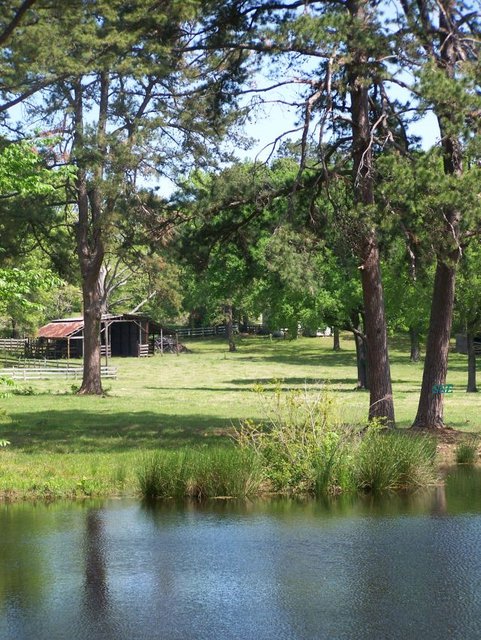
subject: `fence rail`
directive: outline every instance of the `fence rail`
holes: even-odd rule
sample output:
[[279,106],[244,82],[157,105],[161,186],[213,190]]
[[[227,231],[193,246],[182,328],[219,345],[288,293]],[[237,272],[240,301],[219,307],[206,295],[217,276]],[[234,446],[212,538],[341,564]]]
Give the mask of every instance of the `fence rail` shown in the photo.
[[138,356],[141,357],[147,357],[154,354],[154,349],[153,344],[139,344],[138,347]]
[[[0,376],[14,380],[33,380],[57,378],[71,378],[78,379],[82,378],[83,370],[82,366],[64,366],[62,367],[13,367],[0,369]],[[117,367],[109,367],[101,366],[101,377],[115,379],[117,376]]]
[[186,328],[176,329],[172,331],[180,338],[193,337],[206,337],[218,335],[225,335],[225,326],[206,327]]
[[0,338],[0,351],[4,354],[15,354],[19,356],[25,355],[27,341],[28,340],[24,339]]

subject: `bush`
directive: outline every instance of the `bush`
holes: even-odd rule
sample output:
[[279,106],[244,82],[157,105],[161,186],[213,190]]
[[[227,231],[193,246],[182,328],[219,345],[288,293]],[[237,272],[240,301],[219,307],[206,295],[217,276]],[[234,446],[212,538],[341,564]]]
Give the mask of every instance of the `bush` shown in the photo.
[[410,434],[383,429],[376,424],[369,426],[361,438],[357,448],[353,469],[354,483],[359,490],[378,492],[388,490],[410,489],[426,485],[434,482],[436,475],[434,463],[436,452],[436,441],[431,437],[421,435],[417,436]]
[[457,464],[473,464],[477,461],[478,457],[478,443],[476,439],[471,439],[459,443],[456,449],[455,455]]
[[305,492],[319,494],[330,493],[345,489],[350,485],[349,463],[350,453],[347,444],[353,432],[339,421],[333,395],[326,388],[317,393],[296,390],[283,394],[279,386],[275,392],[273,398],[269,398],[264,390],[259,390],[267,416],[261,424],[257,424],[252,421],[243,421],[236,433],[236,441],[241,448],[254,451],[259,455],[264,465],[266,476],[276,491]]

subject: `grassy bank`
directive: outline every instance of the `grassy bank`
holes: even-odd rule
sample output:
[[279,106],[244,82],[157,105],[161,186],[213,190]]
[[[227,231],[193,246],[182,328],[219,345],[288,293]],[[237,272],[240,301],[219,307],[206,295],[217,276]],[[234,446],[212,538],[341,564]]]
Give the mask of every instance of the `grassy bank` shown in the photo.
[[[108,394],[104,398],[76,396],[71,390],[72,381],[43,381],[18,385],[18,391],[26,395],[12,395],[0,401],[7,415],[1,419],[0,436],[12,442],[8,449],[0,449],[0,493],[4,495],[51,496],[132,494],[138,491],[137,470],[145,456],[157,451],[177,451],[192,447],[201,450],[232,445],[227,433],[243,419],[261,420],[263,412],[263,403],[253,389],[259,381],[270,395],[276,389],[273,380],[281,380],[281,387],[318,390],[327,379],[343,410],[342,420],[351,424],[362,423],[367,413],[368,393],[354,390],[356,381],[354,343],[345,337],[340,354],[331,350],[331,340],[326,338],[270,342],[268,338],[253,338],[242,341],[237,353],[230,354],[222,341],[214,340],[188,343],[193,354],[157,356],[149,359],[113,359],[119,370],[119,379],[107,383]],[[446,397],[446,419],[454,428],[474,432],[481,430],[480,401],[476,394],[465,394],[466,358],[452,353],[448,379],[454,386],[454,393]],[[399,426],[408,426],[415,413],[422,376],[422,365],[409,363],[406,345],[399,342],[391,350],[394,393]]]

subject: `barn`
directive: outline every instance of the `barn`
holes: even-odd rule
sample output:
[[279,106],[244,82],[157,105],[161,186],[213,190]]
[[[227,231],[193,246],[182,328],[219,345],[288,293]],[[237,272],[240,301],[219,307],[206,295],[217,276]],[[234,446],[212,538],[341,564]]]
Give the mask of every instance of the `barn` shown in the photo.
[[[107,344],[107,356],[140,357],[152,355],[154,351],[154,341],[161,331],[160,325],[144,315],[136,314],[103,314],[101,324],[101,348],[102,354],[106,353]],[[55,358],[68,358],[83,357],[83,331],[84,323],[83,318],[56,319],[40,328],[36,339],[29,342],[30,357]]]

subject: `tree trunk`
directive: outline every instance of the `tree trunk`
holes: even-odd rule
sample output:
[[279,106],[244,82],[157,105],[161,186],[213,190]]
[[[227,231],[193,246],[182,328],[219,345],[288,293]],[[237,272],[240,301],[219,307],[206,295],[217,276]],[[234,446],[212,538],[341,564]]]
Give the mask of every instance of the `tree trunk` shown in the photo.
[[17,324],[14,318],[11,318],[11,324],[12,328],[11,333],[11,338],[13,339],[17,339],[21,336],[19,336],[19,332],[17,328]]
[[359,27],[364,24],[368,33],[370,19],[366,0],[348,0],[347,6],[353,20],[352,59],[348,66],[348,78],[351,102],[352,133],[353,181],[354,197],[360,217],[360,236],[358,242],[358,253],[362,262],[360,266],[363,294],[365,329],[367,341],[367,366],[369,373],[370,402],[368,419],[384,418],[388,425],[394,425],[395,420],[387,342],[387,330],[378,246],[375,229],[369,219],[374,203],[374,171],[372,149],[371,129],[369,117],[369,89],[372,84],[372,79],[368,68],[369,54],[359,43]]
[[102,394],[101,375],[100,337],[101,321],[101,297],[98,284],[98,280],[95,276],[95,272],[91,272],[90,277],[84,278],[82,283],[84,312],[83,347],[84,351],[83,356],[83,379],[79,394]]
[[231,304],[227,304],[225,307],[226,327],[226,336],[228,341],[229,347],[229,352],[236,352],[236,347],[234,339],[233,324],[233,309]]
[[353,331],[356,349],[357,376],[358,380],[357,384],[357,388],[361,390],[365,390],[369,389],[367,362],[367,351],[365,338],[360,331]]
[[443,418],[444,404],[444,395],[440,393],[432,393],[433,385],[446,384],[449,343],[452,320],[455,280],[456,271],[454,267],[450,267],[438,261],[435,277],[429,328],[426,345],[426,352],[421,391],[417,414],[413,425],[414,429],[437,429],[445,427]]
[[467,332],[467,343],[468,365],[468,380],[467,385],[466,392],[477,392],[476,377],[476,356],[474,338],[474,334]]
[[409,327],[410,345],[410,362],[419,362],[420,356],[420,352],[419,333],[417,329],[413,327]]
[[[417,414],[412,426],[416,429],[439,429],[445,427],[443,416],[444,406],[444,394],[432,394],[432,385],[446,383],[449,343],[452,321],[457,263],[460,256],[460,212],[454,207],[448,204],[441,212],[444,223],[442,231],[438,238],[438,255],[431,310],[422,385]],[[456,24],[455,5],[454,0],[448,0],[440,7],[439,18],[440,57],[437,62],[439,68],[450,78],[455,78],[456,64],[459,58],[460,52],[457,39],[452,32],[452,25]],[[444,174],[461,176],[463,170],[460,140],[453,133],[453,113],[442,104],[435,110],[440,128],[443,153]]]
[[369,419],[378,418],[385,418],[388,425],[394,425],[394,411],[387,343],[387,330],[385,317],[384,302],[377,243],[372,237],[370,254],[366,261],[361,272],[362,279],[366,340],[367,344],[367,367],[369,374],[369,386],[370,394]]
[[341,350],[340,343],[340,332],[338,327],[333,327],[333,350],[335,351],[339,351]]
[[109,83],[107,74],[102,73],[100,87],[101,94],[99,107],[98,136],[100,163],[94,167],[92,180],[87,177],[89,173],[84,165],[83,155],[84,147],[83,96],[84,88],[80,78],[74,82],[74,102],[76,127],[73,147],[77,161],[76,191],[78,212],[78,222],[76,226],[77,252],[79,260],[82,283],[84,322],[83,335],[83,380],[78,394],[102,394],[100,350],[100,332],[102,303],[100,278],[104,255],[102,219],[103,207],[101,188],[103,173],[102,163],[106,152],[105,142]]

